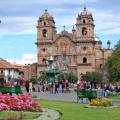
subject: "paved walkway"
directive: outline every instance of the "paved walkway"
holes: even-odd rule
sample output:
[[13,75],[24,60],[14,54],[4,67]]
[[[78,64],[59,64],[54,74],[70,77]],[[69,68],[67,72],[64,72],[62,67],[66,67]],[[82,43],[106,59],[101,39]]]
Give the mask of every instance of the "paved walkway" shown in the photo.
[[[55,94],[51,94],[48,92],[35,92],[34,91],[33,96],[36,96],[41,99],[50,100],[64,101],[71,102],[77,102],[77,98],[76,93],[73,92],[69,93],[63,93]],[[114,105],[120,105],[120,100],[113,100]]]
[[37,93],[39,92],[35,92],[34,91],[33,96],[36,96],[41,99],[52,100],[63,101],[76,102],[76,99],[77,97],[75,93],[63,93],[55,94],[51,94],[48,92],[41,92]]

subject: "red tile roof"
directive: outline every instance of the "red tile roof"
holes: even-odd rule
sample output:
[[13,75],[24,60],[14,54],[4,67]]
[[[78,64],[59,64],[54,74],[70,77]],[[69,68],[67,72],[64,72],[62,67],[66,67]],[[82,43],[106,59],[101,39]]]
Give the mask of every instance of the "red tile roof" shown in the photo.
[[5,60],[0,58],[0,68],[3,69],[18,69],[17,66],[16,66],[13,64],[12,64],[9,62]]

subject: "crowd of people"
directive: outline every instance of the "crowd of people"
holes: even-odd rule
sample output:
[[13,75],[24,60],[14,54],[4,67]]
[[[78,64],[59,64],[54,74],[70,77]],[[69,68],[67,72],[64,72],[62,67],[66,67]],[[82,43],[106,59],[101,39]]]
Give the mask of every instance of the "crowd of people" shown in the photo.
[[27,80],[24,79],[24,78],[21,80],[15,80],[3,81],[5,82],[0,85],[3,85],[5,87],[12,87],[19,86],[21,87],[24,92],[25,90],[28,94],[32,94],[32,92],[50,92],[52,94],[57,94],[61,92],[63,93],[65,92],[69,92],[69,84],[70,84],[67,79],[65,82],[64,80],[60,81],[56,81],[51,83],[47,83],[47,81],[45,82],[46,81],[42,82],[38,82],[35,84],[32,83],[34,82]]
[[[32,83],[32,81],[25,80],[24,78],[20,80],[11,79],[9,78],[8,80],[2,79],[2,81],[0,81],[0,86],[3,87],[8,88],[8,87],[12,88],[12,91],[14,94],[15,90],[14,92],[15,88],[14,90],[15,87],[19,87],[23,90],[25,87],[27,92],[27,93],[31,94],[34,89],[34,87]],[[4,93],[5,93],[5,92],[4,91]]]
[[17,80],[15,80],[11,79],[10,81],[10,79],[6,81],[7,80],[2,79],[4,80],[0,81],[0,86],[9,87],[11,87],[20,86],[20,82]]
[[32,92],[50,92],[52,94],[57,94],[61,92],[62,93],[69,92],[69,88],[70,84],[68,81],[68,80],[55,81],[51,83],[47,83],[47,81],[45,82],[39,81],[35,84],[33,81],[27,80],[25,80],[24,78],[20,80],[15,80],[11,79],[7,80],[2,80],[4,81],[0,82],[0,86],[9,87],[15,88],[13,87],[18,86],[20,86],[23,92],[26,92],[28,94],[32,94]]
[[119,93],[120,91],[120,86],[119,85],[115,85],[103,83],[102,82],[98,84],[98,83],[91,81],[92,82],[88,82],[81,80],[80,79],[77,83],[77,89],[80,90],[96,90],[100,91],[101,89],[102,93],[103,98],[104,97],[108,97],[108,95],[109,93],[115,91],[113,92]]
[[66,81],[62,80],[60,80],[62,81],[57,81],[49,83],[45,82],[38,82],[38,92],[42,92],[41,91],[43,92],[48,91],[52,94],[57,94],[61,92],[61,93],[68,92],[69,92],[69,88],[70,84],[67,79]]
[[[24,78],[21,80],[2,80],[4,81],[0,82],[0,86],[9,87],[21,86],[19,87],[23,88],[21,89],[27,92],[27,94],[32,94],[32,92],[49,92],[50,94],[54,94],[63,93],[70,92],[69,88],[71,87],[71,83],[67,80],[62,80],[49,83],[45,82],[39,81],[35,84],[33,84],[33,82],[28,80],[24,80]],[[115,91],[116,93],[120,93],[120,86],[116,85],[108,84],[101,83],[99,84],[95,82],[87,82],[82,80],[78,80],[76,84],[77,85],[77,89],[80,90],[91,90],[95,89],[96,90],[100,90],[102,91],[102,95],[103,97],[107,97],[109,93]],[[73,88],[74,90],[74,85]]]

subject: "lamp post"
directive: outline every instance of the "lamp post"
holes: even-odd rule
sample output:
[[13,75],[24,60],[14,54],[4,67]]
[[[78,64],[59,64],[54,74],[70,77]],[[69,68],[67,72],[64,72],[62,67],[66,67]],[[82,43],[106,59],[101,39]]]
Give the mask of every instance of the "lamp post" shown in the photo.
[[49,69],[52,69],[54,61],[53,56],[52,57],[51,55],[49,60],[46,61],[48,61]]
[[[51,78],[54,76],[54,72],[53,71],[53,76],[51,74],[52,71],[50,70],[53,70],[53,65],[54,61],[53,56],[50,56],[50,59],[46,61],[48,61],[48,71],[51,73],[48,73],[48,83],[50,83],[54,81],[53,78]],[[52,76],[52,77],[51,77],[51,76]]]
[[102,46],[102,41],[100,39],[99,43],[99,47],[101,50]]
[[111,43],[108,39],[107,44],[108,49],[110,49],[110,47]]

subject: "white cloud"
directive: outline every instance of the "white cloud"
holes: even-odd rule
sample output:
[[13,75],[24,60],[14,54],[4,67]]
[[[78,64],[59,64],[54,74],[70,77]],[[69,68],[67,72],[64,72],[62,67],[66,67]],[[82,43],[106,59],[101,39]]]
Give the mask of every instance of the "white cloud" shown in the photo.
[[[2,19],[2,24],[0,24],[0,35],[6,35],[10,34],[13,35],[28,34],[32,34],[36,35],[36,30],[37,20],[39,16],[40,15],[44,12],[42,10],[40,7],[40,12],[41,12],[38,16],[33,14],[34,12],[36,13],[38,9],[34,10],[33,8],[33,13],[30,15],[34,17],[27,16],[29,17],[23,17],[25,14],[23,13],[21,13],[22,17],[14,16],[4,17],[6,16],[0,16],[0,19]],[[116,35],[120,34],[119,30],[120,26],[119,21],[120,23],[120,16],[113,13],[111,9],[111,11],[105,10],[107,11],[90,8],[89,8],[92,13],[93,13],[95,21],[95,26],[96,24],[95,30],[103,35],[103,34],[107,34],[108,35],[112,33]],[[66,25],[66,29],[69,31],[71,31],[73,24],[77,23],[76,22],[76,18],[79,11],[80,14],[81,5],[79,8],[77,5],[76,9],[74,5],[73,9],[68,9],[64,7],[60,6],[62,7],[55,7],[49,9],[51,15],[51,11],[55,19],[58,30],[59,31],[63,30],[63,25]],[[25,5],[30,4],[40,4],[41,7],[42,3],[46,8],[45,4],[49,5],[50,6],[51,4],[72,4],[70,5],[79,4],[83,5],[84,0],[63,0],[65,1],[59,0],[60,1],[54,0],[43,0],[45,1],[39,0],[30,0],[32,1],[26,0],[17,1],[15,0],[11,0],[11,3],[7,1],[10,1],[8,0],[3,0],[0,6],[6,4],[16,4],[21,5],[21,4]],[[99,0],[86,0],[87,5],[89,3],[97,2]],[[23,12],[28,8],[24,8],[22,12]],[[67,13],[71,13],[72,14],[67,14]],[[28,9],[30,9],[29,7]]]
[[112,34],[117,35],[119,35],[120,33],[120,29],[119,31],[120,26],[119,21],[120,23],[120,18],[119,14],[118,16],[110,11],[96,10],[92,9],[93,13],[93,15],[95,22],[95,28],[96,32],[101,34],[102,35],[114,35]]
[[15,16],[17,17],[1,17],[2,21],[2,23],[0,25],[0,35],[10,35],[25,34],[36,34],[36,32],[37,18],[35,17],[21,17]]
[[[36,34],[36,29],[37,21],[38,17],[21,17],[17,16],[15,17],[1,17],[3,21],[1,25],[0,26],[0,35],[6,35],[10,34],[12,35],[29,34]],[[113,33],[116,34],[120,34],[120,31],[119,33],[118,28],[120,28],[120,23],[119,25],[120,20],[120,16],[117,16],[109,11],[97,11],[93,9],[89,9],[92,11],[93,11],[93,16],[95,20],[95,23],[96,27],[95,27],[97,32],[99,32],[103,34],[111,34],[111,31],[115,32]],[[53,15],[56,21],[56,26],[58,27],[58,31],[59,31],[63,30],[62,26],[64,25],[68,26],[65,28],[68,29],[70,31],[73,25],[74,24],[75,24],[78,11],[72,11],[72,14],[65,16],[64,15],[62,16],[54,16],[54,10],[56,14],[56,11],[61,12],[62,12],[63,14],[64,9],[60,8],[56,9],[52,9]],[[68,10],[64,11],[67,12],[67,11]]]
[[31,64],[37,62],[37,56],[38,55],[34,54],[28,53],[30,54],[23,54],[21,59],[13,59],[15,58],[11,59],[8,59],[9,62],[19,64]]

